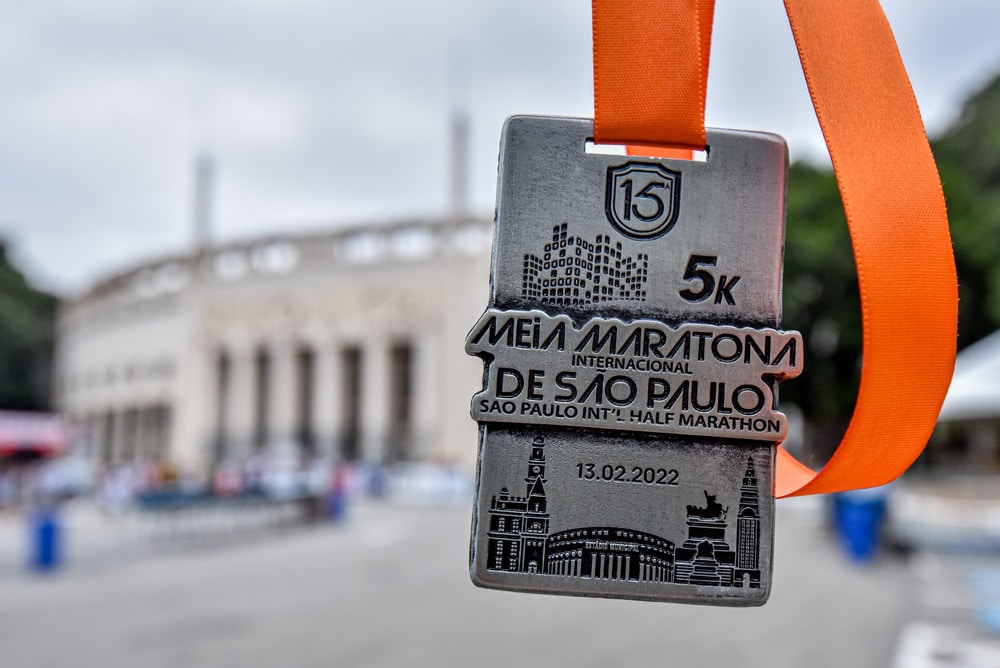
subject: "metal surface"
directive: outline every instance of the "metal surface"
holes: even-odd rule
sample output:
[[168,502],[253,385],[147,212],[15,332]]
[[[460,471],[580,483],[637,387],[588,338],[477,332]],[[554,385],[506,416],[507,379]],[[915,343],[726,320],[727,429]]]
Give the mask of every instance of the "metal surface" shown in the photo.
[[471,579],[482,586],[523,591],[736,605],[762,605],[769,595],[774,523],[774,449],[787,432],[784,417],[777,409],[774,382],[799,373],[803,348],[798,333],[779,331],[786,158],[785,142],[774,135],[709,130],[707,161],[667,160],[589,153],[584,149],[593,134],[590,120],[514,116],[506,123],[501,144],[491,303],[467,338],[467,351],[485,359],[484,389],[473,398],[472,414],[480,423],[479,463],[471,548]]

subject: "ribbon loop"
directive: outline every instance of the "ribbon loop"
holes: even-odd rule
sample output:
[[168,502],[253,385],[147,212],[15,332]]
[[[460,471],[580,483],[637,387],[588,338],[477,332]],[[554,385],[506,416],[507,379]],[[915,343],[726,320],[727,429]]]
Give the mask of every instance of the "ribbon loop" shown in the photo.
[[[849,226],[859,278],[863,327],[863,367],[857,403],[848,431],[828,464],[817,474],[779,448],[775,495],[779,497],[840,491],[884,484],[900,476],[919,455],[931,434],[952,376],[957,336],[957,282],[942,187],[913,94],[888,22],[876,0],[784,0],[809,90],[832,159]],[[705,148],[704,109],[714,1],[710,0],[594,0],[595,142]]]
[[646,0],[592,0],[594,55],[595,143],[658,146],[701,150],[705,148],[705,102],[714,5],[714,0],[673,0],[663,3]]

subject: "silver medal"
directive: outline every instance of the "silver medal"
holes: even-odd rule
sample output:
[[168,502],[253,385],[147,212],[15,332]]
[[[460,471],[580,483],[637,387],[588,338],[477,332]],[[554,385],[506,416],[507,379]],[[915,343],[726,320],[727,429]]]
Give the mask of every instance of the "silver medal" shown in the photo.
[[471,577],[479,586],[533,592],[733,605],[759,605],[768,600],[773,546],[775,446],[786,436],[786,419],[777,409],[776,383],[801,371],[802,343],[798,333],[778,331],[787,157],[783,139],[767,134],[709,130],[706,161],[684,161],[587,153],[593,130],[589,120],[514,116],[505,123],[501,146],[490,305],[467,337],[466,351],[485,360],[484,389],[472,398],[472,415],[480,424],[477,487],[471,539]]

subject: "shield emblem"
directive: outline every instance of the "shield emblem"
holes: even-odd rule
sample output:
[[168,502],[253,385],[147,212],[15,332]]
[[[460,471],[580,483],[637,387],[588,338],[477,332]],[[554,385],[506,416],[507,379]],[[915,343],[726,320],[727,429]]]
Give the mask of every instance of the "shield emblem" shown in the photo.
[[611,224],[624,235],[636,239],[653,239],[667,233],[676,222],[679,210],[680,173],[666,168],[660,164],[639,162],[629,162],[616,167],[609,167],[607,172],[606,213]]

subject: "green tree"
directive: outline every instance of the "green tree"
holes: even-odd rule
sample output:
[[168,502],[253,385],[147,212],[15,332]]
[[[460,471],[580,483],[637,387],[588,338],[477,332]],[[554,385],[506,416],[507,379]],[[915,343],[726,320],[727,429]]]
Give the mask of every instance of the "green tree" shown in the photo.
[[0,240],[0,409],[25,410],[47,410],[50,406],[50,387],[55,313],[58,301],[55,296],[33,288],[22,273],[10,263],[6,245]]
[[860,308],[854,260],[838,188],[832,172],[803,163],[794,163],[789,170],[783,304],[783,326],[802,332],[805,346],[804,373],[798,378],[781,384],[781,399],[799,405],[809,422],[808,445],[813,452],[822,457],[832,452],[850,417],[858,383],[861,336]]
[[1000,328],[1000,76],[967,101],[959,118],[945,134],[932,143],[947,201],[959,280],[960,309],[959,324],[959,346],[964,347]]
[[[809,421],[808,444],[819,457],[830,454],[848,425],[855,400],[860,375],[861,339],[860,307],[853,255],[836,181],[832,171],[797,162],[790,167],[789,176],[785,262],[783,327],[800,330],[806,343],[805,367],[802,377],[781,384],[782,401],[799,404]],[[931,143],[944,188],[954,246],[960,293],[959,348],[964,347],[1000,328],[1000,76],[967,101],[958,120],[944,134]]]

